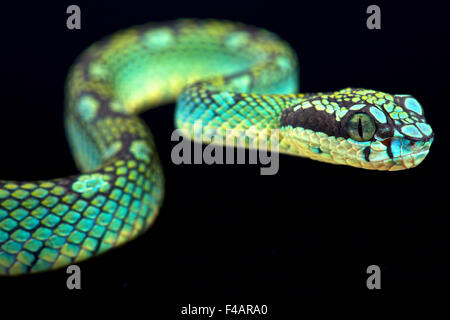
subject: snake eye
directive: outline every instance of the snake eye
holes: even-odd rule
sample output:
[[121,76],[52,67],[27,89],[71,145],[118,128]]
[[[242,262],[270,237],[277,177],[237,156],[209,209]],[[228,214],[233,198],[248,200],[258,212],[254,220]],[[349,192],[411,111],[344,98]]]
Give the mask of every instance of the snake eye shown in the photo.
[[376,130],[375,122],[368,114],[364,113],[356,113],[347,121],[346,128],[347,132],[351,139],[362,142],[363,141],[368,141],[373,137]]

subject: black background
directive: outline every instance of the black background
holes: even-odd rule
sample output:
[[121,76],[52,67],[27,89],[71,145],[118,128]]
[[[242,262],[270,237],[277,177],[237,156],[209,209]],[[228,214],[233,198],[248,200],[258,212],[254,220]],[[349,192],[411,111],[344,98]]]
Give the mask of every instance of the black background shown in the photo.
[[[410,93],[420,101],[436,136],[429,155],[419,167],[401,172],[374,172],[348,167],[330,165],[296,157],[281,155],[279,173],[273,176],[260,176],[257,165],[191,165],[175,166],[170,160],[174,105],[169,105],[142,114],[154,134],[166,176],[166,195],[160,215],[153,227],[143,236],[122,247],[80,264],[82,272],[82,291],[76,293],[66,290],[66,270],[21,277],[0,279],[0,291],[4,294],[29,292],[75,294],[98,292],[119,293],[137,293],[153,297],[154,305],[172,300],[173,306],[168,312],[175,315],[181,303],[274,303],[280,299],[352,293],[370,296],[386,295],[425,294],[447,291],[450,285],[448,195],[449,90],[448,55],[446,44],[449,40],[448,7],[428,2],[417,3],[399,2],[282,1],[173,2],[169,1],[60,1],[52,3],[28,3],[2,4],[0,23],[1,100],[0,127],[1,144],[0,177],[21,180],[53,178],[77,173],[65,139],[62,117],[63,105],[63,87],[68,68],[81,51],[100,38],[117,30],[141,23],[185,17],[209,17],[236,20],[266,28],[278,34],[292,45],[299,54],[301,91],[309,92],[337,90],[349,86],[375,89],[392,93]],[[377,263],[382,269],[382,290],[375,292],[366,289],[366,267]],[[81,5],[82,30],[66,30],[66,7],[71,4]],[[366,8],[375,3],[381,7],[382,30],[368,30]]]

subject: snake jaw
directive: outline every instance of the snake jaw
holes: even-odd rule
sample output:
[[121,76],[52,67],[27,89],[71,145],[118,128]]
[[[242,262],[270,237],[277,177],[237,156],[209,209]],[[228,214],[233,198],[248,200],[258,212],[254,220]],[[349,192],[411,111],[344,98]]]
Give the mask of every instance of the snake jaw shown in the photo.
[[366,169],[388,171],[394,171],[407,169],[415,167],[421,163],[428,154],[433,138],[423,141],[413,140],[403,137],[391,137],[383,139],[375,138],[371,141],[361,142],[341,137],[330,136],[322,132],[318,132],[300,127],[293,127],[289,125],[281,128],[280,133],[282,138],[279,146],[281,152],[334,164],[347,165]]

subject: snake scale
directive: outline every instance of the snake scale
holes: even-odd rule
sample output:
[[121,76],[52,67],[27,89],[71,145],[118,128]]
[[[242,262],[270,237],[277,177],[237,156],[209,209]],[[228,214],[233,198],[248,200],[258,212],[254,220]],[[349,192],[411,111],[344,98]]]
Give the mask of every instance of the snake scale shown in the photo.
[[[69,143],[80,174],[48,181],[0,181],[0,275],[14,275],[46,271],[81,261],[116,247],[145,232],[156,218],[163,199],[164,179],[161,166],[150,130],[137,115],[141,111],[177,100],[175,115],[175,125],[187,137],[205,142],[210,135],[223,136],[223,144],[230,144],[230,135],[238,146],[249,147],[248,140],[239,137],[253,137],[268,142],[267,147],[276,145],[281,153],[291,154],[331,163],[378,170],[401,170],[417,166],[427,155],[434,135],[430,125],[426,123],[421,105],[411,95],[394,95],[373,90],[348,88],[329,93],[298,93],[298,63],[296,54],[288,44],[269,31],[228,21],[184,19],[165,23],[151,23],[121,31],[94,44],[81,54],[70,70],[65,89],[65,125]],[[275,133],[280,138],[274,141],[267,138]],[[202,125],[201,130],[194,130],[198,120]]]

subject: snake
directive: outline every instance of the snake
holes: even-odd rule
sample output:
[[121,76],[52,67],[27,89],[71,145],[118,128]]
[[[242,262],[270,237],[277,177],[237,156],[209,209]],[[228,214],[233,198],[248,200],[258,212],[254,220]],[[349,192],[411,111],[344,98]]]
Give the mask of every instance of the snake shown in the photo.
[[65,83],[64,122],[69,146],[80,173],[67,177],[36,181],[0,181],[0,276],[11,276],[48,271],[74,264],[98,255],[123,244],[144,233],[153,223],[160,210],[164,195],[164,175],[151,131],[138,115],[145,110],[176,102],[174,115],[176,128],[186,138],[198,142],[246,148],[258,147],[329,163],[366,169],[392,171],[412,168],[422,162],[428,153],[434,136],[431,126],[426,122],[422,106],[413,96],[406,94],[392,94],[363,88],[346,88],[335,91],[312,93],[299,93],[299,64],[296,52],[288,43],[270,31],[238,22],[210,19],[180,19],[172,21],[148,23],[131,27],[99,40],[80,54],[70,69]]

